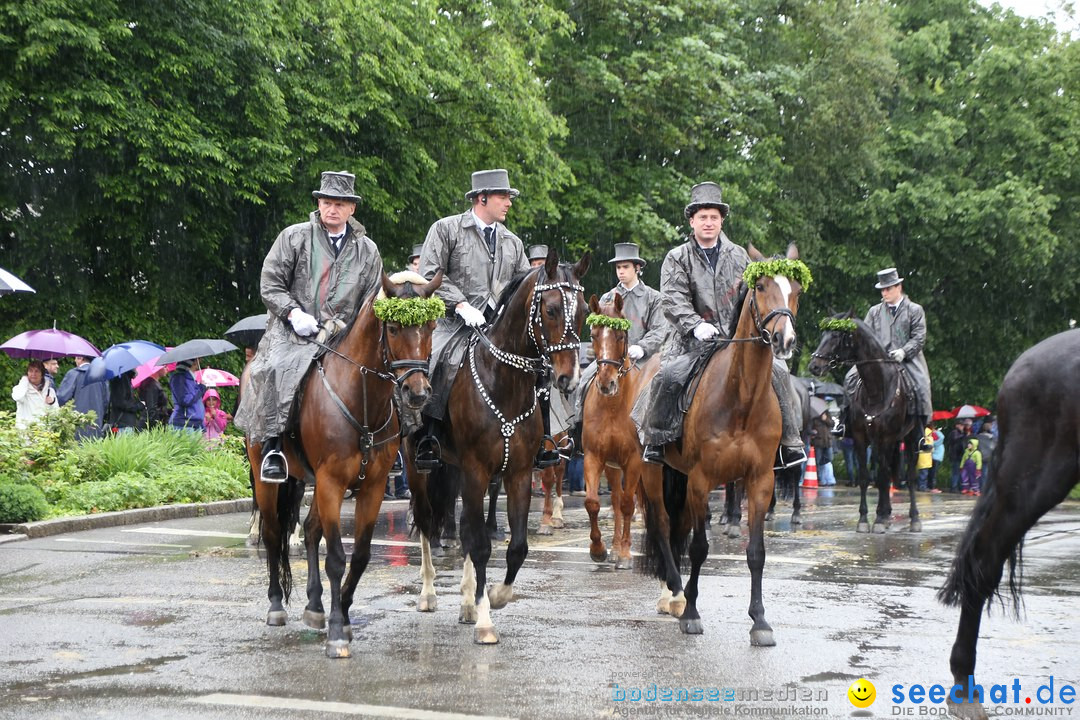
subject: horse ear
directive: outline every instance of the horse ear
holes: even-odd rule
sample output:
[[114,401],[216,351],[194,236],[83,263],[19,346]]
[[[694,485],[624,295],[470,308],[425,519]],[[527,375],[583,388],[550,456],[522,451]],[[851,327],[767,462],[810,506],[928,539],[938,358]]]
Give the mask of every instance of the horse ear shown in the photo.
[[439,268],[433,278],[426,284],[416,288],[416,292],[420,297],[425,298],[430,297],[441,285],[444,275],[442,268]]
[[616,312],[621,313],[623,309],[624,305],[624,301],[622,295],[616,291],[614,294],[614,308]]
[[573,269],[574,276],[579,279],[583,278],[590,268],[591,262],[591,251],[586,250],[582,257],[575,265]]
[[751,242],[747,244],[747,252],[749,257],[751,261],[758,262],[763,261],[766,259]]
[[592,313],[596,314],[600,314],[599,302],[596,294],[592,294],[589,301],[589,307]]
[[799,252],[797,247],[795,243],[790,243],[787,249],[786,258],[793,260],[799,259]]
[[396,297],[399,292],[398,286],[393,283],[384,270],[381,274],[381,285],[385,297]]
[[855,317],[855,312],[853,308],[852,308],[845,312],[844,317],[854,319]]
[[558,262],[558,253],[553,243],[549,248],[547,257],[544,265],[547,276],[549,280],[555,280],[557,276]]

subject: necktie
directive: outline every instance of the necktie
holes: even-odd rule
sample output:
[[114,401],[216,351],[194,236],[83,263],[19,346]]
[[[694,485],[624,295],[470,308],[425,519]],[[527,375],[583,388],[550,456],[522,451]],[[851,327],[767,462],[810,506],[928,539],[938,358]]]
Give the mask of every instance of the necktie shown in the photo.
[[897,313],[898,309],[898,305],[892,305],[890,306],[889,306],[892,317],[895,317]]
[[484,228],[484,235],[490,254],[494,257],[495,251],[495,229],[492,225],[488,227]]
[[334,250],[335,258],[339,255],[342,248],[344,239],[345,233],[342,233],[338,235],[329,235],[331,243]]

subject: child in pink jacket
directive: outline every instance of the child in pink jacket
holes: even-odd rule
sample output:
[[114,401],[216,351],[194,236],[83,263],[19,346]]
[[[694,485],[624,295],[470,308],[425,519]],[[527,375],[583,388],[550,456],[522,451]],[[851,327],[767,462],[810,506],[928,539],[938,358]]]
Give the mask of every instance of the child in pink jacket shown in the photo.
[[213,441],[220,437],[224,432],[228,422],[232,420],[232,416],[221,409],[221,399],[215,388],[208,388],[203,395],[203,401],[205,408],[204,422],[205,426],[205,435],[207,439]]

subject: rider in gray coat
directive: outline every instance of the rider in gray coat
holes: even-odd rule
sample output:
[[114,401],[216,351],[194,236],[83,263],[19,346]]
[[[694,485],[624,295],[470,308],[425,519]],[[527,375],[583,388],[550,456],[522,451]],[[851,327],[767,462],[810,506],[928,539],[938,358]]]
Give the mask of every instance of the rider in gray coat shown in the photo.
[[[875,288],[881,291],[882,302],[870,308],[864,320],[872,329],[875,336],[882,344],[892,360],[900,363],[911,379],[916,396],[915,415],[924,419],[923,425],[932,416],[931,383],[928,368],[923,352],[927,334],[925,311],[922,306],[912,301],[903,291],[902,279],[894,266],[878,272]],[[850,369],[845,378],[845,385],[849,395],[853,394],[856,384],[857,366]]]
[[[715,337],[730,338],[732,322],[739,307],[739,287],[749,259],[745,250],[731,242],[720,228],[729,211],[729,205],[721,201],[721,189],[715,183],[705,182],[694,186],[684,213],[693,231],[685,243],[672,249],[666,256],[661,273],[661,294],[664,312],[674,328],[663,350],[661,369],[638,399],[631,416],[641,432],[645,461],[662,463],[664,444],[677,440],[682,435],[682,418],[677,411],[681,390],[690,373],[692,354]],[[777,467],[789,467],[806,461],[799,423],[791,406],[787,366],[774,357],[773,384],[781,409],[783,429]]]
[[341,330],[355,317],[364,299],[379,287],[382,271],[381,255],[361,224],[352,217],[360,197],[354,193],[354,175],[344,172],[324,172],[320,189],[312,193],[319,205],[306,222],[287,227],[279,234],[264,261],[261,278],[261,296],[270,313],[266,331],[248,368],[249,385],[243,392],[234,422],[252,442],[262,443],[263,459],[260,478],[266,482],[284,482],[289,471],[280,448],[280,437],[286,428],[296,391],[319,347],[307,339],[319,335],[322,340]]

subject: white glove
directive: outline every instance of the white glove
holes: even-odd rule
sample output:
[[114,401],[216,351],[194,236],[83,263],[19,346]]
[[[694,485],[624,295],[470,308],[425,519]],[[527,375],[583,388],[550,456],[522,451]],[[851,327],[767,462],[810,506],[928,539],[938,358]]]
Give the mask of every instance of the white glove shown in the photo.
[[903,362],[906,356],[903,349],[896,349],[889,352],[889,357],[893,360],[897,362]]
[[456,306],[456,312],[469,327],[478,327],[484,325],[485,321],[484,314],[472,306],[467,302],[463,302]]
[[628,347],[627,354],[630,359],[635,361],[640,359],[643,357],[644,353],[643,349],[637,344],[633,344]]
[[696,339],[700,341],[706,341],[718,335],[719,331],[717,327],[709,323],[702,322],[694,328],[693,333]]
[[318,332],[319,327],[315,318],[311,315],[298,308],[294,308],[289,314],[288,318],[294,331],[297,334],[303,337],[311,336]]

